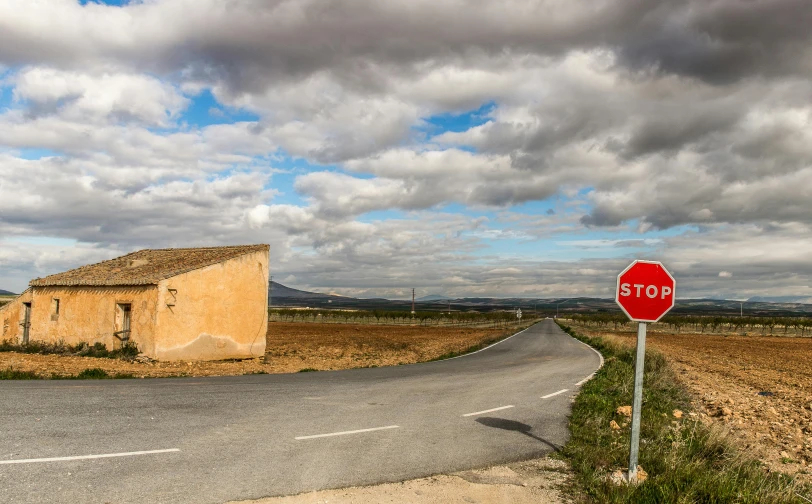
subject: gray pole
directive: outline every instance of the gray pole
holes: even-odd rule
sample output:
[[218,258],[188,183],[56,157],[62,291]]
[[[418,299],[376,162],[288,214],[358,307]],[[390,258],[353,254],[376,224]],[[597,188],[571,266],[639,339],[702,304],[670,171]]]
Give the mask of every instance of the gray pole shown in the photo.
[[635,482],[637,478],[637,471],[639,448],[643,382],[646,329],[647,324],[644,322],[639,322],[635,366],[635,374],[631,432],[629,471],[628,476],[629,482]]

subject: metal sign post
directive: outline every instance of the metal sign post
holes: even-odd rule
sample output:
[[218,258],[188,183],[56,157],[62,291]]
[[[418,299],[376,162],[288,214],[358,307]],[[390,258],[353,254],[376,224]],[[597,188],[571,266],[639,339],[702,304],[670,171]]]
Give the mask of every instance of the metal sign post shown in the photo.
[[616,295],[616,302],[630,319],[638,322],[638,327],[635,368],[628,478],[629,483],[636,482],[639,453],[644,366],[646,331],[648,322],[656,322],[675,305],[675,280],[660,262],[637,260],[618,275]]
[[637,471],[639,451],[640,431],[644,366],[646,334],[647,323],[643,322],[638,323],[637,343],[635,365],[635,373],[632,415],[631,430],[630,453],[628,479],[631,482],[637,480]]

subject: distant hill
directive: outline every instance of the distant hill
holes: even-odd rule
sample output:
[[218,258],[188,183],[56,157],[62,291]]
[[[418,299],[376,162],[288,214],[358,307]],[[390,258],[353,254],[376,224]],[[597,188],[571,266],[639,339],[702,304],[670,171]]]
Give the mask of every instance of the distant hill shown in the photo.
[[330,301],[335,300],[339,302],[343,301],[350,302],[356,298],[342,296],[333,294],[327,294],[317,293],[291,288],[276,282],[272,282],[269,292],[273,299],[302,300]]
[[[454,298],[433,294],[416,299],[416,310],[446,310],[449,303],[454,311],[469,311],[511,310],[518,308],[527,311],[550,314],[585,313],[603,312],[610,313],[621,313],[614,299],[598,298],[502,298],[482,297]],[[812,315],[812,300],[804,297],[760,297],[749,300],[742,305],[741,301],[716,299],[678,299],[671,315],[709,315],[714,314],[737,315],[741,312],[746,316],[781,316]],[[391,310],[411,310],[411,300],[365,299],[310,292],[292,288],[273,282],[271,304],[276,307],[300,307],[342,309]],[[761,301],[761,299],[773,299],[781,301]]]
[[416,299],[416,301],[422,302],[431,301],[448,300],[453,299],[446,296],[441,295],[437,294],[430,294]]
[[812,297],[808,296],[755,296],[748,299],[747,302],[776,303],[790,303],[794,304],[798,303],[803,304],[812,304]]
[[288,287],[276,282],[271,282],[270,294],[271,294],[273,298],[285,298],[308,299],[325,299],[339,296],[332,296],[327,294],[315,293],[296,289]]
[[18,296],[15,293],[1,289],[0,290],[0,296]]

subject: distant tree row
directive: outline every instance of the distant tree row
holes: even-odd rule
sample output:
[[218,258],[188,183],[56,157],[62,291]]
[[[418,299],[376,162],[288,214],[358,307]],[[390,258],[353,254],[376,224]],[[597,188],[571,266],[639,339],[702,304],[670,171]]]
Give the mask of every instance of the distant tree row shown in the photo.
[[[674,315],[666,315],[657,323],[666,326],[678,333],[684,330],[702,333],[708,331],[712,333],[723,332],[757,332],[761,334],[788,334],[789,329],[801,336],[812,335],[812,318],[806,317],[705,316]],[[633,323],[629,321],[626,315],[621,313],[599,313],[597,314],[569,314],[565,317],[591,327],[606,328],[611,326],[616,330],[623,327],[633,328]]]
[[417,324],[427,326],[471,326],[504,327],[517,323],[519,320],[514,311],[476,312],[455,312],[417,311],[414,315],[407,311],[385,310],[342,310],[269,308],[269,321],[340,323],[406,325]]

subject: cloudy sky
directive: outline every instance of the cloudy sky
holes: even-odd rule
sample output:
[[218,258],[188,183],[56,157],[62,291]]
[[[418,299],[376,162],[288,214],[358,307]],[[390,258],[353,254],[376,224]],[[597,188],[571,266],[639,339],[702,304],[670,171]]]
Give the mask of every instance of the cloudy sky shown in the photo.
[[661,259],[678,280],[678,296],[745,298],[755,295],[812,295],[812,2],[805,0],[539,0],[535,1],[433,0],[162,0],[91,2],[72,0],[0,0],[0,288],[21,292],[30,279],[140,249],[270,242],[273,279],[293,287],[360,296],[405,297],[412,286],[421,294],[547,297],[576,295],[611,296],[617,273],[633,258]]

